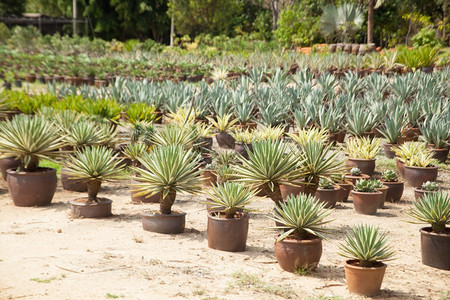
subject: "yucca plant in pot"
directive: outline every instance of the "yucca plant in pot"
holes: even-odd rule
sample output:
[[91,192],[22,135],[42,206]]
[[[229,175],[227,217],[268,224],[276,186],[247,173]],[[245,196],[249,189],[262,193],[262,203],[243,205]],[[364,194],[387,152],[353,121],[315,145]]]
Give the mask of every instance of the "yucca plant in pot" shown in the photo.
[[7,170],[7,175],[8,187],[15,206],[42,206],[50,204],[56,189],[57,180],[56,173],[56,169],[39,167],[39,163],[43,158],[58,163],[55,159],[65,154],[58,150],[65,145],[63,140],[64,136],[59,133],[54,123],[43,118],[36,116],[32,117],[24,115],[17,115],[11,119],[0,123],[0,158],[17,157],[20,161],[19,167]]
[[353,200],[354,208],[357,213],[362,214],[371,215],[375,215],[383,196],[382,192],[375,190],[374,182],[371,180],[367,180],[361,179],[356,182],[351,193]]
[[325,204],[317,201],[314,196],[304,194],[300,194],[296,196],[289,196],[285,202],[281,202],[279,206],[276,206],[271,218],[276,222],[277,226],[273,228],[281,230],[280,234],[276,236],[274,252],[280,267],[284,270],[290,272],[294,272],[299,269],[307,269],[314,270],[317,266],[320,260],[322,253],[322,240],[325,234],[331,230],[323,226],[332,221],[327,219],[332,211],[324,208]]
[[325,204],[325,208],[334,208],[337,201],[340,188],[339,186],[334,184],[332,181],[325,179],[321,178],[319,182],[318,189],[316,190],[315,197],[318,199],[316,200]]
[[400,145],[393,147],[392,148],[396,156],[396,164],[399,171],[400,175],[404,177],[405,169],[404,170],[405,162],[410,161],[411,157],[416,154],[422,152],[427,152],[426,145],[425,143],[413,142],[407,142]]
[[437,161],[433,158],[433,154],[430,149],[425,149],[420,152],[415,153],[411,156],[409,160],[405,161],[404,169],[406,182],[411,186],[416,187],[420,187],[424,182],[429,181],[436,181],[438,174],[438,166],[436,165]]
[[377,138],[372,139],[365,137],[359,138],[355,137],[347,141],[346,146],[344,150],[349,157],[346,162],[346,167],[351,168],[356,167],[360,169],[362,173],[366,174],[370,176],[374,173],[376,161],[375,156],[379,153],[380,149],[381,139]]
[[149,196],[162,192],[160,199],[160,211],[147,211],[142,213],[142,221],[143,229],[148,231],[171,234],[176,233],[183,233],[185,226],[185,217],[186,213],[182,212],[172,211],[172,206],[176,199],[177,193],[186,193],[195,194],[201,190],[201,185],[200,176],[201,170],[197,166],[202,156],[191,149],[186,150],[180,145],[165,145],[154,147],[149,154],[144,154],[138,159],[143,168],[133,168],[141,176],[135,176],[137,196],[145,194]]
[[382,173],[381,183],[388,188],[386,195],[386,201],[391,202],[399,202],[403,194],[404,188],[404,182],[400,180],[399,180],[397,175],[394,171],[390,170],[388,170]]
[[435,193],[439,191],[439,187],[437,183],[437,182],[428,181],[424,183],[423,183],[421,187],[416,187],[414,190],[415,200],[418,201],[422,198],[424,194]]
[[236,252],[245,250],[248,231],[249,216],[245,207],[252,202],[256,192],[250,187],[236,182],[224,182],[211,187],[211,191],[207,192],[210,198],[208,203],[211,207],[211,212],[208,213],[208,245],[210,248],[224,251]]
[[254,131],[251,131],[248,129],[244,130],[236,130],[231,132],[231,134],[235,141],[235,148],[234,146],[235,151],[247,159],[248,159],[248,152],[253,150],[252,149],[252,144],[251,146],[252,141],[256,141],[257,140],[257,136]]
[[429,266],[445,270],[450,270],[450,228],[446,225],[450,224],[450,196],[445,192],[441,191],[441,192],[425,194],[419,201],[413,203],[413,207],[407,212],[408,216],[415,220],[410,223],[422,224],[420,223],[426,223],[430,225],[430,227],[425,227],[420,229],[421,237],[422,263]]
[[225,148],[234,149],[235,143],[234,139],[233,138],[227,131],[231,129],[235,123],[237,123],[238,119],[232,119],[232,114],[224,114],[222,117],[218,116],[216,116],[217,121],[212,118],[208,117],[207,118],[214,127],[219,131],[215,136],[218,143],[220,147]]
[[385,272],[387,265],[382,262],[393,259],[394,253],[389,245],[387,245],[387,238],[386,233],[380,233],[378,228],[371,225],[362,224],[352,228],[351,232],[347,234],[344,242],[339,245],[339,254],[350,259],[345,262],[345,275],[349,292],[366,296],[376,296],[380,291]]
[[396,153],[392,151],[391,148],[399,143],[401,139],[402,133],[403,127],[404,129],[405,124],[403,116],[403,112],[401,109],[397,109],[390,117],[385,119],[383,124],[378,130],[383,137],[387,139],[387,143],[383,145],[384,153],[387,158],[394,158]]
[[444,117],[440,117],[436,115],[426,117],[422,124],[419,124],[419,127],[422,134],[421,139],[426,142],[431,149],[433,153],[433,157],[438,161],[442,163],[446,162],[449,152],[448,142],[447,142],[450,137],[450,122]]
[[73,217],[96,218],[112,216],[111,210],[112,202],[110,199],[98,197],[99,190],[103,182],[119,178],[124,167],[121,164],[121,159],[118,158],[118,153],[114,154],[113,149],[102,146],[91,146],[76,151],[65,163],[65,168],[67,173],[71,178],[86,182],[88,187],[87,192],[89,197],[80,198],[70,201]]
[[300,164],[300,160],[293,149],[289,149],[287,144],[280,140],[270,141],[272,140],[263,140],[252,143],[253,152],[249,152],[249,158],[247,159],[242,156],[238,156],[241,163],[234,166],[236,181],[254,185],[258,187],[262,187],[268,196],[278,205],[283,201],[280,185],[294,185],[294,182],[302,177],[302,172],[299,168]]

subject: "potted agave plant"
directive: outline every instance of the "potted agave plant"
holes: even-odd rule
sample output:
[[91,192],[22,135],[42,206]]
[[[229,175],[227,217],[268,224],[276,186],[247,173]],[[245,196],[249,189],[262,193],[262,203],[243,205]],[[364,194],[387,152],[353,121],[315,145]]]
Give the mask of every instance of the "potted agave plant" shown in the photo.
[[95,218],[107,217],[112,215],[111,211],[112,203],[110,199],[98,197],[102,182],[109,180],[117,179],[123,170],[123,165],[121,165],[121,159],[118,158],[118,153],[114,154],[113,149],[102,146],[94,146],[90,147],[86,147],[81,150],[77,150],[65,163],[66,172],[71,178],[86,182],[88,187],[87,192],[89,197],[80,198],[70,201],[72,214],[74,217]]
[[392,260],[394,253],[386,243],[387,241],[386,233],[379,233],[379,229],[371,225],[366,225],[362,224],[352,228],[351,233],[347,233],[345,240],[339,246],[340,250],[339,254],[350,259],[345,262],[345,275],[349,292],[366,296],[376,296],[380,291],[385,272],[387,265],[382,262]]
[[234,149],[235,145],[235,143],[234,139],[227,131],[231,129],[233,126],[238,120],[236,119],[230,119],[232,118],[232,114],[226,114],[221,117],[217,115],[217,121],[209,117],[207,117],[207,118],[214,127],[219,131],[215,136],[219,146],[223,148]]
[[249,129],[244,130],[236,130],[231,132],[231,136],[234,138],[235,142],[235,146],[234,148],[236,152],[237,153],[241,155],[245,158],[248,159],[249,155],[247,153],[252,151],[252,147],[251,143],[256,140],[256,135],[255,137],[254,131],[250,131]]
[[366,174],[362,174],[361,170],[357,167],[354,167],[350,169],[349,174],[345,174],[344,177],[344,178],[350,180],[354,186],[357,180],[363,179],[366,180],[370,179],[370,176]]
[[396,156],[396,162],[397,168],[401,176],[405,177],[405,162],[410,161],[412,156],[416,155],[417,153],[424,152],[430,152],[428,151],[430,150],[426,149],[426,143],[413,142],[407,142],[400,145],[393,147],[392,148]]
[[351,192],[353,199],[354,208],[357,213],[362,214],[371,215],[375,215],[383,196],[383,193],[375,190],[374,183],[373,181],[360,179],[356,183],[353,190]]
[[387,139],[387,143],[383,145],[384,153],[387,158],[394,158],[396,153],[391,150],[392,146],[397,146],[401,139],[402,133],[405,123],[403,114],[403,110],[397,108],[390,117],[385,119],[383,125],[378,130],[383,137]]
[[46,119],[36,116],[32,117],[25,115],[16,115],[11,119],[0,123],[0,159],[4,158],[15,157],[20,161],[20,165],[16,168],[8,169],[7,174],[8,187],[15,206],[44,206],[50,204],[55,193],[57,182],[56,169],[39,167],[39,162],[43,159],[51,160],[56,163],[55,158],[65,154],[58,150],[65,145],[63,141],[64,136],[60,135],[54,123]]
[[271,218],[276,222],[277,226],[273,228],[283,231],[276,237],[274,252],[280,267],[284,270],[290,272],[294,272],[300,269],[314,270],[317,266],[320,260],[322,253],[322,239],[325,239],[324,235],[331,230],[323,226],[330,222],[327,218],[333,211],[324,208],[325,204],[317,201],[314,196],[304,194],[300,194],[296,196],[289,196],[285,202],[281,202],[275,209]]
[[360,169],[362,173],[366,174],[370,176],[373,175],[375,168],[375,156],[379,153],[380,149],[381,139],[376,138],[372,139],[365,137],[359,138],[355,137],[347,141],[346,146],[344,150],[349,157],[346,162],[346,167],[351,168],[356,167]]
[[419,201],[413,203],[414,206],[410,209],[407,215],[414,219],[411,223],[426,223],[430,225],[430,227],[425,227],[420,229],[421,237],[422,261],[423,264],[436,268],[446,270],[450,270],[450,228],[445,225],[450,224],[450,196],[445,192],[441,192],[425,194]]
[[208,204],[211,208],[211,212],[208,213],[208,223],[207,227],[208,239],[208,245],[210,248],[224,251],[236,252],[245,250],[247,237],[248,233],[249,217],[245,207],[253,201],[252,198],[256,195],[252,188],[236,182],[225,182],[211,187],[211,191],[206,193],[210,196]]
[[422,186],[414,189],[415,200],[418,201],[422,198],[424,194],[435,193],[439,191],[439,187],[437,183],[438,182],[434,182],[428,181],[424,183],[423,182]]
[[404,188],[404,182],[400,180],[399,180],[397,175],[394,171],[390,170],[386,170],[382,175],[381,183],[388,188],[386,195],[386,201],[391,202],[399,202],[403,194]]
[[334,208],[337,201],[340,188],[338,185],[334,185],[331,181],[324,179],[320,179],[319,183],[319,187],[316,191],[315,196],[318,199],[316,200],[325,204],[324,208]]
[[144,230],[153,232],[171,234],[180,233],[184,232],[185,224],[185,212],[172,211],[172,207],[176,199],[177,193],[187,192],[193,195],[201,190],[200,171],[198,165],[201,158],[200,154],[196,153],[192,149],[186,150],[180,145],[163,145],[154,147],[152,151],[148,154],[145,153],[138,159],[143,168],[132,168],[141,176],[135,176],[137,196],[145,194],[151,196],[161,192],[159,211],[147,211],[142,213],[142,224]]
[[443,117],[438,115],[434,115],[432,116],[428,116],[421,125],[419,125],[422,134],[421,138],[428,144],[431,149],[433,153],[433,158],[442,163],[446,162],[449,152],[449,147],[447,142],[450,137],[450,122]]

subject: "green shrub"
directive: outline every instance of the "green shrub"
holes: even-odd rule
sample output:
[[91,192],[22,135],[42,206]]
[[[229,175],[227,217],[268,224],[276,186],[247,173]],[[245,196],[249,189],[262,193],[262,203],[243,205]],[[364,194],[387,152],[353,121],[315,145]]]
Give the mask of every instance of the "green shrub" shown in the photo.
[[10,30],[9,29],[4,23],[0,23],[0,44],[5,44],[10,36],[11,34]]
[[436,38],[434,29],[425,27],[421,29],[418,33],[411,38],[411,40],[413,43],[414,47],[427,46],[433,47],[437,46],[441,46],[441,43],[438,38]]

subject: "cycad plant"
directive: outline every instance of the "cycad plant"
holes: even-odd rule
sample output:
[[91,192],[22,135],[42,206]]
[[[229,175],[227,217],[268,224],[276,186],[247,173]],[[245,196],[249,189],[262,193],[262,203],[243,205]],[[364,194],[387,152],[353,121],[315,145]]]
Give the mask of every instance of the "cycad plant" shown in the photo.
[[430,225],[435,233],[445,233],[447,224],[450,224],[450,197],[447,192],[441,191],[442,192],[431,193],[427,193],[422,196],[419,201],[412,204],[414,205],[407,213],[407,215],[415,220],[410,222],[417,224],[426,223]]
[[218,183],[217,186],[211,186],[211,191],[206,192],[210,197],[211,203],[209,203],[214,211],[220,207],[225,214],[226,218],[231,219],[235,216],[238,209],[245,209],[245,207],[254,201],[255,192],[252,188],[243,184],[235,182],[226,182],[222,183]]
[[38,171],[39,163],[40,159],[47,159],[57,163],[54,158],[64,155],[58,149],[65,146],[64,135],[61,135],[54,123],[40,117],[32,117],[24,115],[17,115],[12,120],[8,120],[4,122],[0,122],[0,148],[1,158],[16,157],[21,160],[20,170],[28,172],[33,172]]
[[316,200],[314,196],[302,194],[295,196],[288,196],[285,202],[281,202],[274,210],[271,219],[280,224],[274,228],[279,229],[283,229],[284,231],[279,237],[277,241],[280,241],[288,237],[301,240],[306,239],[312,235],[325,239],[324,234],[329,233],[331,230],[323,226],[333,220],[326,220],[333,210],[325,209],[325,204]]
[[67,174],[73,179],[87,182],[88,190],[88,200],[91,202],[98,202],[97,196],[102,183],[105,181],[119,178],[123,168],[121,164],[122,159],[118,159],[118,153],[114,154],[113,150],[104,146],[94,146],[92,147],[86,147],[81,150],[78,150],[66,161],[65,166]]
[[150,196],[162,192],[160,203],[160,210],[162,214],[171,214],[171,209],[176,198],[177,192],[182,193],[184,192],[194,194],[201,190],[200,171],[197,164],[202,157],[191,149],[186,150],[180,145],[170,145],[156,146],[149,154],[145,153],[142,157],[138,159],[143,168],[133,168],[140,175],[133,178],[138,181],[135,185],[137,191],[136,196],[146,195]]
[[391,250],[389,245],[387,245],[387,238],[386,233],[380,233],[378,228],[377,228],[372,225],[368,225],[362,224],[363,225],[358,225],[352,228],[351,232],[347,234],[344,242],[339,245],[340,250],[339,254],[347,258],[359,260],[359,265],[365,267],[371,267],[376,266],[378,262],[392,260],[395,253]]
[[257,142],[252,142],[252,147],[253,151],[248,153],[250,157],[247,159],[241,156],[239,158],[242,164],[235,165],[235,169],[237,180],[241,182],[251,184],[257,186],[262,186],[267,195],[278,205],[283,200],[280,189],[281,184],[291,185],[292,182],[302,176],[301,170],[299,170],[300,161],[295,153],[294,149],[289,149],[287,144],[280,140],[273,141],[269,140],[262,140]]

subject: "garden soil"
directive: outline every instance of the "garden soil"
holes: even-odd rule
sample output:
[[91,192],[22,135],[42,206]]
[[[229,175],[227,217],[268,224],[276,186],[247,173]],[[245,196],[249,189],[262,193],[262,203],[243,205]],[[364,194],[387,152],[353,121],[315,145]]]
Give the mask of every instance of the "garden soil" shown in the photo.
[[[421,264],[419,225],[407,223],[405,212],[411,205],[414,198],[413,189],[408,187],[400,204],[389,203],[374,216],[360,215],[355,213],[351,202],[338,203],[332,214],[333,221],[330,225],[337,229],[323,244],[323,255],[316,271],[301,275],[284,272],[279,266],[273,253],[275,230],[267,229],[275,224],[268,217],[272,207],[271,199],[259,198],[251,207],[257,211],[251,213],[246,252],[230,253],[209,249],[207,245],[207,214],[205,205],[198,202],[207,200],[205,195],[191,196],[179,195],[173,209],[187,212],[185,234],[167,235],[142,231],[140,212],[151,209],[158,209],[158,204],[132,204],[127,181],[103,185],[99,195],[113,200],[113,216],[105,219],[71,219],[69,201],[86,194],[63,191],[59,185],[51,206],[23,208],[13,206],[5,181],[0,183],[0,299],[223,299],[326,299],[331,296],[340,299],[363,299],[348,293],[344,273],[344,258],[338,255],[338,245],[351,226],[362,223],[373,224],[388,232],[389,240],[396,252],[395,260],[389,261],[381,292],[377,299],[448,299],[450,295],[450,272],[434,269]],[[448,185],[449,180],[448,173],[442,173],[439,179]]]

